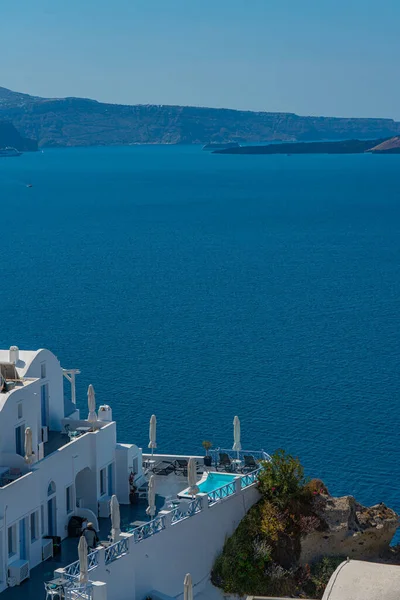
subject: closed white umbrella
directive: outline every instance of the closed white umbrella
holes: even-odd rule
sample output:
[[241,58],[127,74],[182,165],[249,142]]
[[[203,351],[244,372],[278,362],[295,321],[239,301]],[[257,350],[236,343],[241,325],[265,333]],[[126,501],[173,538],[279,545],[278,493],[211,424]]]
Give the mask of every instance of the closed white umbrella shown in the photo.
[[184,584],[184,593],[183,600],[193,600],[193,589],[192,578],[190,574],[189,573],[185,575]]
[[32,431],[30,427],[25,428],[25,438],[24,442],[25,458],[26,463],[31,464],[33,460],[34,454],[33,455],[32,440]]
[[112,528],[111,533],[112,538],[113,542],[119,541],[121,532],[120,527],[120,509],[118,500],[116,495],[112,495],[110,503],[111,519]]
[[199,493],[199,488],[197,485],[197,463],[195,459],[191,457],[188,462],[188,483],[189,487],[188,494],[195,495]]
[[87,583],[88,579],[88,549],[86,540],[84,535],[82,535],[79,541],[78,548],[79,565],[80,569],[79,582],[82,583]]
[[149,435],[149,441],[148,448],[151,448],[151,453],[153,456],[154,449],[157,448],[156,437],[156,427],[157,423],[156,416],[152,415],[150,420]]
[[153,475],[152,475],[149,480],[148,489],[148,506],[146,510],[146,514],[151,517],[154,517],[156,512],[155,499],[155,480]]
[[89,411],[88,418],[87,420],[91,423],[96,423],[98,419],[97,417],[96,410],[96,405],[95,394],[94,389],[92,384],[90,384],[88,388],[88,407]]
[[239,460],[239,453],[242,448],[241,443],[241,434],[240,421],[237,415],[236,417],[235,415],[233,423],[234,429],[234,439],[233,450],[237,450],[237,457]]

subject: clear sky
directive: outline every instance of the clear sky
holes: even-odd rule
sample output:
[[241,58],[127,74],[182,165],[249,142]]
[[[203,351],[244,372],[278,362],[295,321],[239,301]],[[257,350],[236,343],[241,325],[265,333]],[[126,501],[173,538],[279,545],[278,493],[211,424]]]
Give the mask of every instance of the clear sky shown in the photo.
[[40,96],[82,96],[108,102],[129,103],[179,104],[273,111],[287,111],[305,115],[388,117],[400,119],[400,0],[0,0],[0,86]]

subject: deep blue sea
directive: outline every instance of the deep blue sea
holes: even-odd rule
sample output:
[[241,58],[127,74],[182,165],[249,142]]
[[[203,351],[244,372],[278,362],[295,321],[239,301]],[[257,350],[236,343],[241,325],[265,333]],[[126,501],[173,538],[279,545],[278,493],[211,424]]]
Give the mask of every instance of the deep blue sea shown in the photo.
[[309,475],[322,477],[334,494],[352,493],[365,504],[383,501],[400,511],[400,344],[399,321],[400,295],[400,156],[227,156],[207,154],[198,147],[140,146],[125,148],[59,149],[0,160],[1,282],[1,316],[0,347],[50,348],[65,367],[81,369],[78,386],[80,408],[85,407],[87,384],[94,384],[98,404],[109,403],[118,422],[119,441],[147,446],[150,414],[158,415],[158,451],[202,454],[201,441],[208,438],[217,446],[231,446],[233,415],[241,416],[243,446],[270,452],[281,446],[300,457]]

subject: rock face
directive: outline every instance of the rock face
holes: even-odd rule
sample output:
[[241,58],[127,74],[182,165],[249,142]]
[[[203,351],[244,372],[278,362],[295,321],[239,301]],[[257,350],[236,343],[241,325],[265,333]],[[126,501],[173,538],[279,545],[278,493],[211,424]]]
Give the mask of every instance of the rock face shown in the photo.
[[386,154],[390,153],[391,154],[396,154],[400,153],[400,136],[397,136],[386,140],[370,149],[369,152],[375,153]]
[[368,508],[358,504],[352,496],[336,497],[322,497],[317,509],[316,513],[321,521],[323,531],[314,531],[302,537],[301,544],[300,564],[309,564],[319,559],[323,556],[347,556],[354,559],[376,559],[388,551],[389,545],[399,525],[399,518],[397,514],[382,503]]
[[230,141],[253,143],[276,141],[293,141],[363,139],[389,138],[400,134],[400,124],[390,119],[373,119],[317,117],[305,117],[290,113],[257,112],[209,108],[157,105],[121,105],[101,103],[93,100],[78,98],[41,98],[15,92],[0,87],[0,118],[9,119],[25,136],[37,139],[41,146],[123,145],[141,143],[187,144]]
[[34,151],[38,149],[38,145],[35,140],[29,139],[22,137],[12,123],[5,121],[0,121],[0,148],[9,147],[13,147],[20,151]]
[[[293,143],[271,144],[264,146],[242,146],[235,148],[229,148],[215,151],[216,154],[358,154],[373,151],[380,147],[385,140],[368,140],[352,139],[332,142],[311,142]],[[376,147],[371,151],[371,146]]]

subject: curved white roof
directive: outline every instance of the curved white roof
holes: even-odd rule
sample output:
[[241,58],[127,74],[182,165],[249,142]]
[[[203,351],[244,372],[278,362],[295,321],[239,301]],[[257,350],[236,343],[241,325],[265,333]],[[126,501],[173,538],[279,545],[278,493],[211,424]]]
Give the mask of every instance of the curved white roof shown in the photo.
[[400,594],[400,566],[353,560],[342,562],[331,577],[323,596],[322,600],[399,600]]
[[[33,360],[41,350],[19,350],[19,359],[15,366],[16,366],[19,376],[23,377],[30,365]],[[0,349],[0,362],[10,362],[10,353],[9,349]]]

